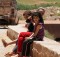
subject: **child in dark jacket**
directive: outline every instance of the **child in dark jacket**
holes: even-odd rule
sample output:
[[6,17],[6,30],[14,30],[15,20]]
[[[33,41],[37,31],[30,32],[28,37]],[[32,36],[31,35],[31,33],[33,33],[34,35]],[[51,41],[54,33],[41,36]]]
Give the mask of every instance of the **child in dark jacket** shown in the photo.
[[32,14],[32,12],[28,10],[26,10],[23,14],[24,19],[25,17],[26,22],[25,27],[27,27],[29,32],[33,32],[34,28],[34,27],[31,16]]

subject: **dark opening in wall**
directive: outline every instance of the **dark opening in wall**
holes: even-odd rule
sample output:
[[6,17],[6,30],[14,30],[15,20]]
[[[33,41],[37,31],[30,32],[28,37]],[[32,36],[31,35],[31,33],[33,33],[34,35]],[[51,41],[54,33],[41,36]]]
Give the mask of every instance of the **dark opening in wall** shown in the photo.
[[60,38],[54,38],[56,39],[54,40],[59,42],[60,40]]

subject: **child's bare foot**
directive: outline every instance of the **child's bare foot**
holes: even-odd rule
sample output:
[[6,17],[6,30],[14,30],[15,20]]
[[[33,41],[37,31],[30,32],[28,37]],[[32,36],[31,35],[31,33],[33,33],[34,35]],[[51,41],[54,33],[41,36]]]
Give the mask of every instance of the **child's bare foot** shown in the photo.
[[2,39],[2,44],[3,42],[4,47],[8,46],[8,45],[4,39]]
[[10,56],[13,57],[19,57],[17,53],[16,55]]
[[4,55],[9,57],[10,55],[10,57],[15,55],[17,55],[12,52],[8,52],[8,53]]

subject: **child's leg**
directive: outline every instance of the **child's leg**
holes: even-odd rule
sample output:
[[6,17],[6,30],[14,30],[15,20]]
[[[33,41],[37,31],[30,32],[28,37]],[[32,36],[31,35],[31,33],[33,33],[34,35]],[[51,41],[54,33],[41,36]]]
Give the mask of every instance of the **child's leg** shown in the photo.
[[31,40],[30,38],[26,46],[27,50],[26,51],[26,56],[30,56],[31,55],[30,52],[30,47],[33,42],[32,38]]
[[7,45],[15,44],[17,40],[13,41],[9,43],[7,43],[3,38],[2,40],[4,47],[9,46]]
[[25,39],[25,37],[29,37],[31,34],[31,32],[21,32],[18,39],[18,44],[17,42],[18,50],[17,48],[18,53],[22,51],[22,46],[23,42]]
[[28,37],[33,33],[29,32],[21,32],[19,36],[20,37],[25,37],[23,38]]
[[2,44],[3,42],[4,47],[8,46],[8,44],[3,38],[2,40]]
[[29,56],[30,52],[30,44],[34,41],[31,39],[27,39],[29,40],[25,40],[23,43],[22,50],[22,56]]
[[14,47],[12,52],[8,52],[8,53],[4,55],[6,56],[7,55],[11,56],[17,54],[17,45],[14,46],[16,47]]
[[12,52],[15,54],[17,54],[17,47],[18,49],[17,45],[15,45]]
[[22,48],[22,56],[25,56],[26,54],[26,45],[28,41],[26,39],[23,43]]
[[18,53],[20,53],[22,50],[22,44],[24,40],[23,36],[22,38],[21,36],[19,39],[18,37],[17,47],[18,45],[17,52]]

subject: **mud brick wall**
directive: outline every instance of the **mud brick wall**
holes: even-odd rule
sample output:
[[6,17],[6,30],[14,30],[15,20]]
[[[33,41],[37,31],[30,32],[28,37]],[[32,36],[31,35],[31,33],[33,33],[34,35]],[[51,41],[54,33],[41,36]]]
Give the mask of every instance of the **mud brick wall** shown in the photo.
[[33,57],[60,57],[60,43],[57,43],[56,41],[45,38],[45,40],[43,41],[34,41],[33,44],[33,50],[32,48]]
[[54,38],[60,38],[60,24],[45,24],[45,29],[49,31],[48,32],[52,34],[53,36],[54,34]]

